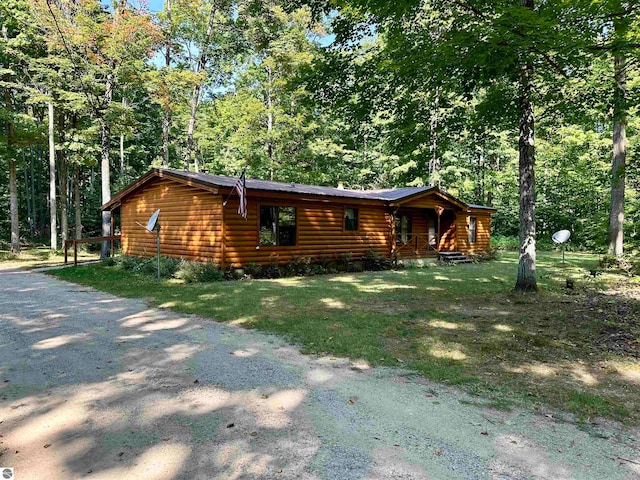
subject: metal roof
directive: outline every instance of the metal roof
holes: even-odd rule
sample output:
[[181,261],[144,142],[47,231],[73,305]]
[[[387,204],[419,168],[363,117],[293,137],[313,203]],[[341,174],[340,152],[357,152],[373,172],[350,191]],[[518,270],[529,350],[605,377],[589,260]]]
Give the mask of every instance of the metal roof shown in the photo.
[[[432,192],[443,197],[465,209],[469,208],[495,210],[491,207],[467,204],[444,192],[435,187],[407,187],[391,189],[365,190],[356,190],[319,186],[315,186],[296,183],[285,183],[246,178],[246,190],[256,190],[260,191],[315,195],[328,197],[357,199],[387,202],[395,202],[408,199],[425,193]],[[152,169],[135,182],[122,190],[101,208],[106,209],[118,204],[120,200],[153,178],[165,176],[171,178],[205,186],[233,188],[238,181],[238,177],[230,177],[226,176],[167,169]]]
[[[354,190],[301,184],[292,182],[286,183],[269,181],[246,178],[246,189],[251,190],[271,191],[289,193],[297,193],[338,197],[388,201],[393,201],[431,190],[436,190],[435,187],[409,187],[394,189],[368,190]],[[233,188],[238,181],[238,177],[231,177],[201,173],[163,169],[162,171],[173,175],[216,186],[229,187]]]

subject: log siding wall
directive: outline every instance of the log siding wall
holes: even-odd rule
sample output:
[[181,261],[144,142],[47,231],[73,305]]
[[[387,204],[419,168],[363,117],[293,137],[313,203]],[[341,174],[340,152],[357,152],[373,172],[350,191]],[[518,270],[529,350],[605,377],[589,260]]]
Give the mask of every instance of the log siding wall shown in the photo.
[[222,218],[221,196],[166,179],[158,179],[124,198],[121,205],[121,228],[123,253],[142,257],[156,255],[155,234],[148,232],[136,222],[146,226],[148,219],[156,209],[161,208],[159,219],[161,227],[160,237],[161,243],[161,253],[168,256],[181,257],[191,260],[221,262]]
[[[310,199],[305,200],[266,196],[255,197],[255,194],[247,198],[248,215],[246,221],[237,213],[238,203],[237,197],[232,197],[224,208],[224,216],[226,225],[225,246],[225,264],[232,266],[245,265],[250,262],[262,264],[267,264],[272,262],[287,263],[300,256],[319,258],[323,256],[333,258],[340,255],[351,254],[353,259],[361,258],[367,250],[373,250],[384,256],[388,256],[390,248],[389,222],[390,216],[385,207],[354,203],[331,203]],[[259,245],[259,212],[260,206],[296,207],[296,246],[269,246]],[[358,208],[358,231],[344,230],[344,208]]]
[[[161,249],[163,255],[202,261],[212,261],[226,266],[239,267],[251,262],[265,264],[272,262],[287,263],[300,256],[310,257],[315,259],[350,254],[354,260],[360,258],[370,249],[387,258],[393,252],[391,234],[393,227],[390,207],[359,199],[339,199],[323,200],[315,196],[248,191],[248,215],[246,221],[237,213],[238,197],[233,193],[225,207],[222,200],[228,198],[230,189],[222,189],[217,193],[164,178],[156,178],[121,199],[121,220],[122,246],[124,254],[142,256],[155,256],[155,235],[135,223],[146,225],[148,217],[160,207]],[[455,208],[455,222],[442,223],[440,249],[473,254],[489,251],[490,215],[487,211],[463,212]],[[259,209],[261,205],[296,207],[296,246],[259,246]],[[428,234],[425,210],[442,206],[451,212],[453,206],[440,199],[427,197],[407,202],[398,209],[398,213],[411,215],[414,234]],[[344,230],[344,208],[358,208],[358,231]],[[477,218],[477,242],[469,244],[469,219],[472,215]]]
[[[485,212],[481,212],[473,213],[461,214],[458,216],[457,229],[458,248],[462,253],[469,254],[479,254],[488,252],[490,248],[490,236],[491,216]],[[469,240],[469,226],[471,217],[476,217],[476,242],[472,243]]]

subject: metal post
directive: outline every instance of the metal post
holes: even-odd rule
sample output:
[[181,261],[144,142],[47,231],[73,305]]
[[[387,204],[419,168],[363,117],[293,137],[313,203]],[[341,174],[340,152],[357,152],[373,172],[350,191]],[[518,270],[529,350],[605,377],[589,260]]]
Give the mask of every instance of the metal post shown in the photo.
[[77,240],[75,240],[73,241],[74,255],[74,266],[77,266],[78,262],[77,255]]
[[160,282],[160,228],[159,223],[156,227],[156,235],[157,255],[157,281]]
[[69,241],[65,240],[64,245],[64,264],[66,265],[68,262],[68,242]]

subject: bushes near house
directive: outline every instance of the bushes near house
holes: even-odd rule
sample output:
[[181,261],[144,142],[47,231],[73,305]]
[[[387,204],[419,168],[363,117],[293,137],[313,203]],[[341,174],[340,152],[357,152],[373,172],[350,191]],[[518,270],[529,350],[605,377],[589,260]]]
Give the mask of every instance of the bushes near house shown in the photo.
[[[278,264],[278,257],[273,257],[268,265],[262,265],[255,263],[248,263],[243,269],[223,271],[218,265],[211,262],[206,263],[160,256],[160,278],[174,278],[182,280],[186,283],[209,282],[242,278],[269,279],[296,276],[307,276],[329,274],[344,271],[350,272],[363,271],[381,271],[396,268],[395,263],[371,250],[366,252],[361,261],[352,261],[352,254],[342,254],[332,259],[326,256],[316,258],[305,256],[296,257],[289,264]],[[143,258],[134,256],[124,255],[117,258],[109,258],[103,261],[104,266],[113,266],[135,273],[150,276],[157,276],[157,257]]]

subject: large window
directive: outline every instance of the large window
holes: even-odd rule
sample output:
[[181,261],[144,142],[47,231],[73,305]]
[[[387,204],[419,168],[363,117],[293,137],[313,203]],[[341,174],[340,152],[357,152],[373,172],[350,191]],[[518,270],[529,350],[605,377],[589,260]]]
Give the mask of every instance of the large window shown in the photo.
[[344,221],[344,231],[358,231],[358,208],[345,208]]
[[265,206],[260,206],[260,233],[259,244],[262,246],[296,246],[296,207]]
[[470,243],[475,243],[477,238],[477,221],[476,217],[470,217],[469,228],[469,239]]
[[409,241],[412,233],[412,226],[411,217],[403,215],[397,215],[396,218],[396,243],[405,243]]

